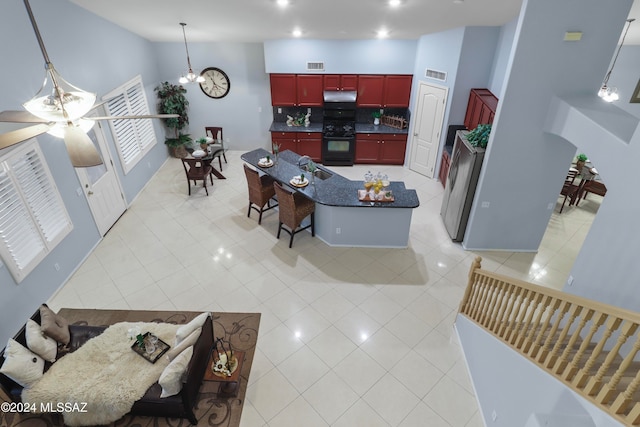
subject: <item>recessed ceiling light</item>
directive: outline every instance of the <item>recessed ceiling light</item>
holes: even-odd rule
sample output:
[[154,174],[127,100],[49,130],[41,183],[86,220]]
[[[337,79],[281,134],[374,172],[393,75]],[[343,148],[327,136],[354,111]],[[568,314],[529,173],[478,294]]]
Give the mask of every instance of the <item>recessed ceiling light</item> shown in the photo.
[[389,0],[389,6],[393,7],[397,7],[401,5],[401,0]]
[[281,7],[285,7],[288,6],[289,2],[289,0],[277,0],[277,5]]
[[389,33],[389,31],[385,29],[381,29],[377,31],[377,37],[380,38],[384,38],[388,37]]
[[302,31],[299,29],[295,29],[292,31],[292,35],[295,37],[301,37],[302,35]]

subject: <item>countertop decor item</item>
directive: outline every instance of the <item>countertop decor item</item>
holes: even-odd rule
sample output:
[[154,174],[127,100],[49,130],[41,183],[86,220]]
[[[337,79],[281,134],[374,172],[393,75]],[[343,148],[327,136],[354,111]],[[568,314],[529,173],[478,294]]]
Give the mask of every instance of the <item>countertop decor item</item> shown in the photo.
[[489,136],[492,128],[492,124],[480,124],[473,130],[469,132],[466,136],[466,138],[470,145],[474,147],[485,148],[487,147]]

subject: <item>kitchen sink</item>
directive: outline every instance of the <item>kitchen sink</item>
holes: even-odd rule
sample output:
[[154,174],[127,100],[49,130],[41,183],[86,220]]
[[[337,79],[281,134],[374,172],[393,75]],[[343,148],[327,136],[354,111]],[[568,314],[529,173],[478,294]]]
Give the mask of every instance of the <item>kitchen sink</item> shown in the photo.
[[[321,180],[325,180],[333,176],[333,173],[330,172],[322,169],[317,168],[314,174],[316,178]],[[305,165],[300,166],[300,169],[306,172],[311,173],[308,171],[308,167],[305,163]]]

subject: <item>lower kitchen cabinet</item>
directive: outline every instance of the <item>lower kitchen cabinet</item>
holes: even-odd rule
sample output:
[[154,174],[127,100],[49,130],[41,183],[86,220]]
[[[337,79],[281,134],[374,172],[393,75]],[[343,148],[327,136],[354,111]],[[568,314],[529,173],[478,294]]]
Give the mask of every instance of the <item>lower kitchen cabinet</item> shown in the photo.
[[321,162],[322,133],[318,132],[271,132],[272,136],[272,143],[280,145],[280,151],[290,150],[300,155],[306,155],[316,162]]
[[375,134],[365,133],[356,135],[355,163],[376,164],[387,164],[400,165],[404,164],[407,139],[407,134]]

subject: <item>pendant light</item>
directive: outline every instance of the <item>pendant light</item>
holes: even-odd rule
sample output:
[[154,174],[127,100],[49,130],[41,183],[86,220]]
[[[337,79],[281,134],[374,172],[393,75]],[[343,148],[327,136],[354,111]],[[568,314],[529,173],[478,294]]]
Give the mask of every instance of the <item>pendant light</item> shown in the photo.
[[186,23],[179,23],[182,27],[184,40],[188,66],[188,72],[186,75],[182,75],[179,80],[180,84],[193,83],[195,82],[200,83],[205,81],[204,77],[194,74],[191,66],[186,37],[185,29]]
[[630,26],[630,25],[635,19],[627,19],[627,27],[624,34],[620,45],[619,46],[610,69],[605,76],[602,86],[598,92],[598,96],[607,102],[611,102],[616,101],[620,98],[616,87],[608,87],[608,82],[623,44]]

